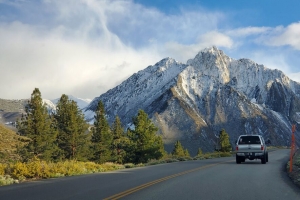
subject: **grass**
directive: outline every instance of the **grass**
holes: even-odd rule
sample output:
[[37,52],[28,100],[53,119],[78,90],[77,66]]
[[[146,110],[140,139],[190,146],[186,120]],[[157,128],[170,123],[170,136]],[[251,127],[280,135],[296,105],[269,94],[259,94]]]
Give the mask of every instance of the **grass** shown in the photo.
[[192,160],[197,160],[214,158],[222,156],[231,156],[231,153],[208,153],[200,155],[194,158],[190,157],[178,157],[170,155],[166,155],[163,159],[157,160],[150,160],[149,162],[136,164],[130,163],[122,164],[124,165],[109,162],[103,164],[99,164],[92,162],[82,162],[71,160],[56,163],[43,161],[36,158],[31,161],[27,163],[18,162],[12,163],[0,163],[0,185],[7,185],[27,181],[32,180],[54,178],[62,177],[67,176],[72,176],[84,174],[97,173],[118,170],[128,168],[133,168],[159,164],[166,163],[185,161]]

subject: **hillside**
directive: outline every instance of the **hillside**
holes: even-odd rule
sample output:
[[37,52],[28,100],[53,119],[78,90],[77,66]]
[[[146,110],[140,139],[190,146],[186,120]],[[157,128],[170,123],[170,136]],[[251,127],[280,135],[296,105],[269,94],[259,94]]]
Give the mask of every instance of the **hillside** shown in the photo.
[[4,126],[5,125],[0,124],[0,163],[7,162],[7,161],[16,160],[18,159],[18,155],[16,153],[17,146],[23,145],[27,140],[28,142],[28,138],[21,136],[17,135],[16,132],[13,131]]

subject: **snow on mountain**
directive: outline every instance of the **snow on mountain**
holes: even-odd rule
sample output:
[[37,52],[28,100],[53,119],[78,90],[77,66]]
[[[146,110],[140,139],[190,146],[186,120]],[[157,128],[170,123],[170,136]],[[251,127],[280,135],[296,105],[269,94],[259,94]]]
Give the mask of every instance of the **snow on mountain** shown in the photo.
[[43,99],[42,99],[44,106],[45,104],[47,108],[49,113],[51,113],[51,112],[56,110],[56,104],[54,104],[51,100]]
[[[88,99],[84,99],[75,97],[71,95],[68,95],[69,100],[73,100],[73,101],[77,102],[77,104],[80,109],[84,109],[85,107],[89,105],[89,103],[93,100]],[[56,98],[58,99],[51,100],[52,103],[56,105],[60,98]]]
[[[131,116],[135,115],[137,109],[146,107],[150,105],[153,101],[153,99],[156,99],[164,93],[169,87],[175,83],[175,78],[187,65],[178,62],[173,59],[169,58],[165,58],[153,66],[149,66],[144,70],[138,72],[133,75],[121,84],[113,89],[110,90],[100,97],[105,104],[107,109],[106,111],[115,115],[119,113],[125,113]],[[88,120],[92,120],[94,116],[94,112],[87,112],[90,110],[94,111],[97,107],[98,102],[100,98],[96,98],[87,106],[85,115]],[[115,119],[109,118],[110,122]],[[107,116],[110,117],[111,115]]]
[[171,58],[166,58],[155,64],[133,75],[116,87],[94,99],[85,109],[87,119],[92,120],[97,105],[100,100],[104,103],[108,120],[111,124],[117,114],[125,126],[132,121],[132,117],[136,115],[139,109],[145,110],[153,121],[159,128],[159,132],[162,136],[167,150],[170,151],[176,140],[180,140],[183,145],[190,150],[193,155],[200,146],[204,151],[214,150],[217,133],[223,128],[230,134],[232,144],[239,134],[260,134],[277,145],[288,145],[290,140],[290,126],[294,119],[295,113],[300,111],[300,84],[290,79],[282,72],[278,70],[271,70],[248,59],[242,59],[236,60],[229,57],[216,47],[211,47],[201,51],[192,59],[188,60],[187,64],[180,63]]

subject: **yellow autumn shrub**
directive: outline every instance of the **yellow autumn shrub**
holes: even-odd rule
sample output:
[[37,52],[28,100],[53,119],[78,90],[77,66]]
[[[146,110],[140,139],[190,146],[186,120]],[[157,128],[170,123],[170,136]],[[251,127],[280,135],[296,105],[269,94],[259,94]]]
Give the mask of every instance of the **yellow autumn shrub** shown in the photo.
[[23,180],[25,178],[29,178],[29,173],[26,163],[18,162],[14,164],[10,164],[11,174],[12,177],[19,180]]
[[5,170],[7,166],[8,165],[4,164],[0,163],[0,175],[5,175]]

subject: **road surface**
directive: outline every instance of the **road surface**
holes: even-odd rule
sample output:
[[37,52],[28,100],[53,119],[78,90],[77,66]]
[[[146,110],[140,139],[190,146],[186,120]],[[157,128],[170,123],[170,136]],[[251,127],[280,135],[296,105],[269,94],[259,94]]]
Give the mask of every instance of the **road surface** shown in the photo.
[[289,154],[289,150],[278,150],[269,153],[269,162],[266,164],[261,164],[260,160],[254,161],[247,161],[242,164],[235,164],[235,157],[225,158],[221,158],[198,161],[190,161],[171,163],[138,168],[121,170],[112,172],[69,177],[37,181],[0,187],[0,200],[16,200],[20,199],[25,200],[79,200],[84,199],[88,200],[113,199],[134,199],[138,200],[145,199],[173,199],[171,200],[194,199],[225,200],[247,200],[260,199],[281,200],[285,199],[290,200],[300,200],[300,189],[295,186],[288,177],[284,169],[284,165],[287,161]]

